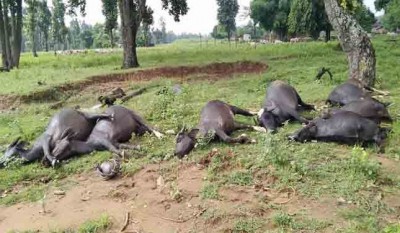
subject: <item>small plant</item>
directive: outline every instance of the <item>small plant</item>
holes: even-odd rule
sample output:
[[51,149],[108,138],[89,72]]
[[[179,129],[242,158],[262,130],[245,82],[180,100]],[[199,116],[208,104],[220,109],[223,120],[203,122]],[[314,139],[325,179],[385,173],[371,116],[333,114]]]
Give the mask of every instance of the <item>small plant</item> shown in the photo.
[[253,177],[251,173],[247,171],[238,171],[233,173],[232,173],[229,178],[229,183],[238,185],[243,186],[248,186],[253,184]]
[[368,179],[374,180],[378,177],[379,169],[379,165],[376,161],[372,161],[369,157],[369,154],[362,148],[357,146],[352,149],[351,156],[349,163],[350,169],[357,173],[361,173],[368,177]]
[[274,139],[272,135],[268,134],[266,138],[265,147],[265,156],[275,165],[283,167],[289,165],[290,161],[289,155],[287,152],[287,150],[283,150],[279,145],[278,139]]
[[201,197],[204,199],[217,199],[219,198],[219,194],[218,189],[219,189],[218,185],[209,183],[205,184],[207,185],[204,185],[201,191]]
[[292,226],[294,222],[294,219],[292,217],[285,213],[277,213],[273,218],[273,223],[277,226],[284,228],[287,228]]
[[107,230],[111,225],[112,224],[110,218],[107,214],[103,214],[99,219],[91,220],[88,221],[84,223],[79,227],[78,232],[79,233],[97,233],[106,232]]
[[400,224],[394,224],[396,225],[391,225],[384,228],[383,233],[400,233]]
[[250,219],[240,219],[235,223],[234,227],[233,232],[238,233],[251,233],[255,232],[262,227],[262,222],[259,220],[252,218]]

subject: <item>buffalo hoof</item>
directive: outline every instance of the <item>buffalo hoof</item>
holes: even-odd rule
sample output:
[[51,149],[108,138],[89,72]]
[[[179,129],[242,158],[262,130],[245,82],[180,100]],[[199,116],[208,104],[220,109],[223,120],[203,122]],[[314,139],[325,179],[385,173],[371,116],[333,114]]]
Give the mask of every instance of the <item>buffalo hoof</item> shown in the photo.
[[267,131],[264,127],[254,126],[253,125],[253,129],[258,132],[266,133]]

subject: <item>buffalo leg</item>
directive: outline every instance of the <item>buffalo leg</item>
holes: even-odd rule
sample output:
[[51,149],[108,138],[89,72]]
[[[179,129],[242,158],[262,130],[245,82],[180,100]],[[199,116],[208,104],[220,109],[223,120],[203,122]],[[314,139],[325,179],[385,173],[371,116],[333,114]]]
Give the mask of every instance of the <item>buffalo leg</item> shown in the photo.
[[48,135],[46,135],[42,138],[41,142],[44,154],[44,159],[47,159],[53,167],[55,165],[56,161],[56,160],[52,154],[51,155],[50,148],[50,143],[51,137]]
[[240,137],[233,138],[229,136],[222,130],[216,130],[216,134],[219,138],[225,142],[233,144],[236,143],[244,144],[250,142],[250,140],[247,136],[243,135],[239,136]]
[[253,116],[255,115],[246,110],[244,110],[235,106],[231,105],[229,105],[230,108],[233,113],[236,114],[246,116]]
[[234,123],[235,130],[244,130],[242,129],[246,130],[250,129],[260,132],[266,132],[266,129],[262,127],[249,125],[239,123],[235,122]]
[[284,111],[286,112],[292,117],[298,121],[302,123],[307,124],[309,121],[303,117],[301,116],[300,115],[295,109],[285,109]]
[[143,128],[145,132],[152,133],[158,138],[161,139],[164,135],[146,124],[146,122],[138,115],[131,111],[131,115],[132,119],[133,119]]
[[53,153],[56,159],[59,161],[68,159],[74,156],[85,155],[83,154],[88,154],[94,151],[94,150],[95,149],[85,142],[81,141],[73,140],[68,142],[68,145],[64,146],[65,147],[61,146],[63,148],[59,148],[57,144],[53,151]]
[[301,106],[303,110],[313,110],[316,108],[312,105],[308,104],[304,102],[303,101],[297,92],[295,92],[300,106]]
[[86,119],[91,120],[93,120],[108,119],[112,120],[113,118],[113,116],[109,114],[95,114],[83,112],[81,112],[85,117]]
[[140,150],[140,145],[133,145],[121,143],[117,143],[117,147],[122,150],[123,149],[136,150]]

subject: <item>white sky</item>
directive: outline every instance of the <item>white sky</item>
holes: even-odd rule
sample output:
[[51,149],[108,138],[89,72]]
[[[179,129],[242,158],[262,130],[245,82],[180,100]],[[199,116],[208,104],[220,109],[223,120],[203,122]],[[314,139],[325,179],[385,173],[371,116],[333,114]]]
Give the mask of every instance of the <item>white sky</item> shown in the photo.
[[[209,34],[217,23],[217,7],[216,0],[188,0],[189,11],[188,14],[182,17],[180,22],[174,22],[173,18],[165,11],[161,9],[161,0],[147,0],[147,4],[154,10],[155,27],[158,27],[159,18],[163,16],[166,21],[167,31],[171,30],[177,33],[189,32],[194,33]],[[92,24],[104,22],[104,18],[101,12],[102,4],[100,0],[87,0],[86,12],[86,16],[82,18],[86,22]],[[250,0],[238,0],[240,6],[239,15],[244,6],[250,6]],[[376,0],[363,0],[366,5],[375,13],[374,2]],[[249,19],[242,20],[237,17],[237,25],[242,25],[247,23]],[[48,0],[50,6],[52,0]],[[380,11],[377,15],[383,14]]]

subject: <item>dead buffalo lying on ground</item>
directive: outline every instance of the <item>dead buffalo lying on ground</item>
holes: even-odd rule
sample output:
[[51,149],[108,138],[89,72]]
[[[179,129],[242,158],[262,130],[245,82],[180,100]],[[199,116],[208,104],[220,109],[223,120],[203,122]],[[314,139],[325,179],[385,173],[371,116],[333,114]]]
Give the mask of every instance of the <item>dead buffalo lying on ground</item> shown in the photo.
[[333,114],[326,118],[317,118],[301,129],[289,137],[289,139],[301,142],[316,140],[330,142],[337,142],[347,144],[363,143],[364,144],[372,142],[381,147],[383,141],[387,136],[387,129],[380,128],[377,123],[352,112],[344,111],[340,111],[339,113]]
[[69,157],[59,158],[51,152],[61,140],[68,138],[68,140],[81,140],[83,141],[87,139],[96,123],[97,120],[101,119],[105,119],[109,120],[113,118],[111,114],[91,114],[71,109],[64,109],[53,116],[45,131],[37,140],[31,149],[25,149],[26,142],[22,142],[18,139],[9,146],[0,162],[1,166],[8,162],[11,158],[16,156],[22,158],[23,162],[27,163],[42,159],[46,160],[47,159],[53,166],[60,160],[68,158]]
[[72,155],[77,155],[88,154],[96,150],[100,151],[103,150],[108,150],[123,157],[123,149],[129,149],[136,150],[140,147],[134,145],[126,144],[132,137],[133,133],[140,136],[147,132],[155,134],[159,138],[163,136],[162,134],[156,131],[151,127],[147,125],[141,117],[133,111],[121,106],[110,106],[105,110],[105,114],[113,115],[113,121],[106,119],[102,119],[97,122],[90,135],[86,141],[75,140],[71,140],[68,138],[63,139],[54,150],[54,153],[60,158],[69,157]]
[[297,92],[293,87],[282,81],[278,80],[271,83],[267,89],[266,95],[263,108],[259,113],[259,118],[260,126],[262,126],[269,130],[274,131],[283,124],[286,120],[296,120],[302,123],[308,123],[308,120],[301,116],[297,111],[304,110],[313,110],[315,106],[304,103]]
[[392,119],[388,111],[384,105],[383,104],[370,99],[365,99],[367,100],[357,100],[349,103],[343,106],[342,108],[338,109],[334,109],[328,110],[328,112],[324,115],[328,114],[329,115],[344,111],[348,111],[356,113],[363,117],[370,119],[374,121],[379,124],[379,123],[384,122],[392,122]]
[[197,137],[208,137],[210,133],[210,138],[214,139],[218,138],[228,143],[248,143],[251,141],[247,136],[243,135],[236,138],[229,137],[235,130],[248,129],[263,130],[259,127],[246,125],[235,122],[234,115],[237,114],[247,116],[253,116],[256,115],[247,111],[218,100],[214,100],[209,102],[208,102],[201,112],[200,122],[197,128],[193,129],[189,132],[184,129],[177,135],[176,142],[175,154],[178,158],[182,158],[190,153],[195,146]]
[[343,106],[350,103],[354,101],[363,100],[372,100],[382,104],[385,106],[389,105],[389,103],[382,103],[372,97],[371,92],[374,91],[383,92],[372,88],[367,87],[361,84],[356,80],[352,79],[349,79],[349,80],[342,84],[334,88],[334,89],[330,94],[326,102],[327,104]]

